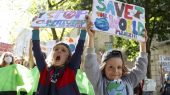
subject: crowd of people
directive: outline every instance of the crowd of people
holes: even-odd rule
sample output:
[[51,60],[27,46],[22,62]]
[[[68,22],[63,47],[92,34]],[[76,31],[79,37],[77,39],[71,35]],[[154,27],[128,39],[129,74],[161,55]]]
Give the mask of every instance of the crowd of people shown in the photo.
[[[139,56],[136,61],[135,67],[130,70],[127,69],[124,62],[122,52],[118,50],[109,50],[105,52],[102,56],[101,64],[98,60],[96,52],[95,53],[94,39],[96,30],[93,30],[93,25],[89,16],[86,16],[87,24],[86,29],[80,29],[80,34],[77,46],[74,53],[72,53],[68,44],[64,42],[60,41],[55,44],[52,49],[49,55],[47,55],[41,50],[40,43],[40,31],[38,27],[33,27],[32,33],[32,37],[31,41],[32,45],[33,56],[32,61],[35,57],[34,66],[29,68],[29,62],[25,62],[22,57],[17,57],[13,55],[13,54],[9,52],[5,52],[1,57],[0,70],[0,95],[17,95],[15,94],[22,95],[134,95],[134,89],[139,83],[139,82],[145,78],[147,71],[147,57],[146,48],[147,34],[145,29],[145,42],[140,42],[140,50]],[[82,62],[82,55],[85,48],[86,48],[85,55],[85,62],[83,66],[84,70],[80,69],[80,66]],[[84,44],[86,39],[86,35],[88,35],[88,43],[87,47],[84,47]]]

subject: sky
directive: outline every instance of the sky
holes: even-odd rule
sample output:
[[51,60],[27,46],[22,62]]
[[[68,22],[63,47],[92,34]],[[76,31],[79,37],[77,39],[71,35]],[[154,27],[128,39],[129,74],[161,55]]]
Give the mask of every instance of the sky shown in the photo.
[[[14,29],[14,27],[22,27],[19,23],[18,26],[16,26],[16,22],[19,22],[20,23],[23,18],[21,17],[26,16],[24,13],[25,10],[29,7],[30,3],[24,0],[24,3],[23,0],[0,0],[0,5],[1,3],[0,10],[0,42],[10,43],[10,34],[15,35],[15,33],[17,29],[15,28],[15,30],[11,30]],[[21,24],[24,25],[26,24]],[[29,1],[31,0],[27,0]]]
[[8,27],[12,21],[10,18],[11,13],[10,12],[10,11],[3,10],[1,6],[0,8],[0,41],[3,42],[9,42],[7,41],[8,39],[9,31],[9,27]]

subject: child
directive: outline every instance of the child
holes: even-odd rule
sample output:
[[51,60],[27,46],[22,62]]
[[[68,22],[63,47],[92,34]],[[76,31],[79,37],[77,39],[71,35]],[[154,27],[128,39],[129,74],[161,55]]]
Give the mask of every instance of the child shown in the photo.
[[[89,42],[87,50],[87,52],[85,60],[85,71],[87,75],[93,86],[95,93],[95,95],[134,95],[133,90],[142,79],[144,79],[147,72],[147,61],[146,46],[146,42],[141,42],[140,45],[140,55],[138,59],[137,60],[136,66],[130,71],[128,73],[128,71],[124,64],[122,55],[121,51],[115,50],[110,50],[103,54],[102,58],[102,62],[100,65],[98,64],[96,55],[94,47],[94,37],[95,31],[89,28],[88,31],[89,38]],[[89,16],[88,19],[89,20],[90,20]]]
[[85,30],[81,30],[80,37],[74,53],[72,56],[69,46],[66,43],[62,42],[58,42],[53,48],[51,52],[51,60],[48,60],[48,61],[51,65],[52,66],[48,67],[44,58],[41,52],[40,45],[39,35],[39,31],[38,28],[34,28],[32,36],[33,48],[34,56],[36,60],[36,63],[40,73],[39,85],[38,86],[37,95],[80,95],[75,79],[77,71],[79,68],[81,61],[81,56],[83,52],[83,50],[86,34]]

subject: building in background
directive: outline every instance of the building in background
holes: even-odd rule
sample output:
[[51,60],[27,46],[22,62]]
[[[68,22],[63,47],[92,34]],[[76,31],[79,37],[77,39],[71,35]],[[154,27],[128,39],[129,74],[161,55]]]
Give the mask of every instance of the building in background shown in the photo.
[[163,70],[161,65],[160,62],[159,57],[162,56],[170,56],[170,35],[167,35],[166,39],[160,39],[159,37],[155,36],[152,42],[151,49],[151,78],[156,80],[157,89],[155,90],[158,91],[153,94],[156,95],[160,95],[159,90],[160,92],[160,88],[164,81],[164,74],[168,72],[164,70]]

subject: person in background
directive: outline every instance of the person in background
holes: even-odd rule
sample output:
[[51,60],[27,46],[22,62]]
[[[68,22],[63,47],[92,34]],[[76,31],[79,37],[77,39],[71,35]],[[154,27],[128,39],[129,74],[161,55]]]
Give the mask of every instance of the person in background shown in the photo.
[[[0,78],[1,76],[0,81],[0,95],[16,95],[17,93],[17,85],[15,85],[15,81],[17,80],[12,79],[12,80],[10,84],[8,81],[10,80],[7,80],[6,76],[3,74],[9,74],[7,75],[11,74],[12,73],[8,73],[11,72],[12,72],[14,71],[10,69],[10,66],[12,66],[14,63],[14,57],[12,53],[10,52],[5,52],[1,55],[1,59],[0,62],[1,60],[0,65]],[[10,86],[10,85],[12,83],[14,84]],[[5,71],[9,71],[7,72],[3,72]],[[9,77],[10,79],[11,75]],[[7,68],[8,66],[9,68]]]
[[20,56],[16,56],[15,58],[15,62],[16,64],[20,64],[23,65],[23,58]]
[[31,82],[28,80],[31,78],[26,76],[30,76],[30,73],[28,69],[23,66],[19,64],[14,64],[14,57],[13,53],[9,52],[4,52],[1,57],[0,70],[0,77],[1,75],[0,82],[0,95],[17,95],[15,94],[22,95],[26,95],[27,93],[28,90],[29,92],[29,87],[25,87],[27,86],[30,86]]
[[170,75],[169,74],[165,74],[165,80],[164,84],[161,89],[161,91],[160,89],[161,95],[170,95]]
[[143,95],[143,90],[144,80],[142,80],[142,81],[138,83],[138,84],[134,89],[134,94],[137,95]]
[[14,57],[12,53],[10,52],[4,52],[1,57],[0,68],[3,67],[14,64]]

